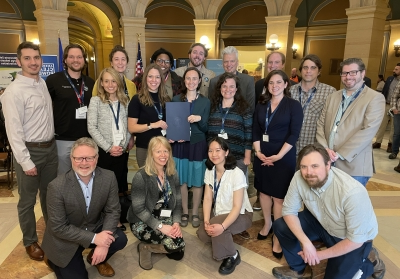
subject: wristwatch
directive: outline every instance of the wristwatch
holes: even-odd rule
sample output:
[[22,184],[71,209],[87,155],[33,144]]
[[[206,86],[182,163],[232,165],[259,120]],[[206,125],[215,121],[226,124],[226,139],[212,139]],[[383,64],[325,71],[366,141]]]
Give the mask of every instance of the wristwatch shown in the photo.
[[162,229],[163,225],[162,223],[161,223],[157,226],[159,230]]
[[148,130],[151,130],[152,129],[151,124],[152,123],[148,123],[147,128],[148,126]]

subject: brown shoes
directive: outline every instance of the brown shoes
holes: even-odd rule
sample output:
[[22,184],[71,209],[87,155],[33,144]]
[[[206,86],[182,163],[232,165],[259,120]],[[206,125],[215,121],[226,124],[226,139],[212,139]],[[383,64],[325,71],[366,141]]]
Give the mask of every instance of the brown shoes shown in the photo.
[[379,149],[381,147],[381,143],[376,142],[372,144],[372,148],[375,149]]
[[44,257],[44,253],[40,246],[39,246],[37,242],[36,242],[26,247],[25,248],[28,255],[32,260],[41,261],[42,261]]
[[307,265],[304,271],[304,272],[299,274],[299,272],[292,270],[291,270],[289,266],[274,267],[272,271],[273,275],[277,278],[284,279],[292,279],[297,278],[310,279],[313,277],[312,272],[312,270],[309,265]]
[[388,153],[392,153],[392,143],[388,143],[387,149],[386,152]]
[[[95,265],[100,275],[104,277],[113,277],[115,274],[115,272],[111,266],[111,265],[106,262],[102,262],[102,263]],[[89,254],[88,253],[87,259],[87,261],[90,265],[91,263],[94,250],[93,248]]]
[[384,275],[386,271],[385,265],[383,261],[379,258],[379,256],[378,252],[375,247],[372,247],[372,248],[368,256],[368,259],[373,263],[374,267],[374,271],[372,275],[372,278],[375,279],[380,279],[384,278]]
[[400,173],[400,162],[399,165],[395,167],[394,168],[395,171]]

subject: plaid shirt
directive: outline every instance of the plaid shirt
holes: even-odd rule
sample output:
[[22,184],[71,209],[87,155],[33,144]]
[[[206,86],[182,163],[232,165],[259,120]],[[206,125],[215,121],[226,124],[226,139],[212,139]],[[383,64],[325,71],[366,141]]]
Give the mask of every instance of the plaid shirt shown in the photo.
[[395,109],[400,110],[400,82],[398,82],[391,95],[390,107],[393,109]]
[[[304,118],[299,138],[296,144],[297,153],[308,144],[312,144],[316,142],[317,121],[319,118],[327,97],[330,93],[336,92],[335,88],[327,84],[321,83],[317,80],[316,85],[307,92],[303,91],[301,87],[301,82],[295,85],[291,86],[290,91],[292,98],[300,102],[300,90],[301,92],[301,104],[303,108]],[[315,92],[310,102],[306,105],[307,101],[310,96],[315,90]]]

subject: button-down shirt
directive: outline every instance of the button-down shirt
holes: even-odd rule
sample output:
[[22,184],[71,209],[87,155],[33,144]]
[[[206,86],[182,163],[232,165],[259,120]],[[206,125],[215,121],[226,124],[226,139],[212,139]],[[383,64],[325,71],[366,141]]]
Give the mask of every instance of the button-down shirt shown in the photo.
[[360,183],[344,172],[334,167],[332,167],[328,175],[328,179],[324,185],[318,189],[311,189],[303,178],[300,171],[296,172],[291,182],[287,193],[284,200],[282,212],[282,216],[293,215],[297,216],[298,212],[301,208],[303,203],[329,234],[338,238],[344,239],[346,238],[355,243],[362,243],[375,238],[378,232],[378,224],[367,190]]
[[[395,109],[400,110],[400,82],[398,82],[395,87],[393,91],[389,91],[389,95],[391,95],[390,107],[393,109]],[[394,79],[395,80],[398,78]]]
[[51,140],[54,136],[54,123],[53,116],[52,101],[45,82],[42,78],[38,80],[24,76],[19,72],[16,76],[16,78],[6,89],[0,99],[2,103],[8,139],[10,143],[16,160],[21,166],[24,171],[30,170],[36,166],[31,159],[29,151],[24,142],[45,142]]
[[392,98],[394,94],[393,93],[397,91],[398,94],[399,89],[398,85],[400,84],[400,76],[398,76],[394,78],[390,84],[389,88],[389,92],[386,98],[386,103],[388,103],[388,104],[392,102]]
[[[364,86],[361,86],[360,88],[355,91],[349,96],[348,97],[347,92],[344,88],[342,94],[343,98],[342,101],[339,106],[338,109],[334,122],[334,124],[330,133],[329,138],[328,147],[333,150],[335,136],[337,127],[340,121],[348,107],[351,103],[355,100],[354,97],[355,96],[364,89]],[[343,159],[342,156],[341,159]]]
[[86,212],[88,213],[90,205],[92,194],[93,186],[93,182],[95,174],[94,170],[91,177],[91,178],[88,184],[84,183],[76,172],[75,173],[76,176],[80,186],[82,190],[86,205]]
[[[299,138],[296,144],[297,153],[308,144],[312,144],[316,142],[317,121],[319,118],[325,103],[327,96],[337,90],[333,87],[324,83],[320,83],[317,79],[315,86],[306,92],[301,88],[301,83],[291,86],[290,91],[292,98],[296,100],[300,101],[300,93],[301,95],[301,104],[303,108],[304,119]],[[305,106],[310,96],[315,90],[314,95],[306,107]]]

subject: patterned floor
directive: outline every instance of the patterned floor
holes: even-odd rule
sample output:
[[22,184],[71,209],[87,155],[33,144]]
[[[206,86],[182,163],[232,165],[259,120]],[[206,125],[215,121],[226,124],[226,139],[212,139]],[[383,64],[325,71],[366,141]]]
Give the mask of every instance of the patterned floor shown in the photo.
[[[393,167],[398,164],[398,160],[389,160],[385,151],[386,146],[382,146],[382,148],[374,151],[377,172],[370,181],[367,186],[379,223],[379,234],[374,241],[374,246],[378,249],[387,269],[385,278],[390,279],[399,278],[400,270],[400,240],[398,236],[400,231],[400,174],[394,171]],[[166,279],[181,278],[222,278],[217,271],[220,263],[211,259],[211,248],[197,240],[194,228],[190,225],[184,229],[184,238],[187,244],[184,260],[177,262],[170,260],[162,255],[153,256],[154,268],[150,271],[144,271],[138,265],[138,257],[136,249],[138,241],[129,231],[127,235],[129,240],[126,248],[115,255],[109,261],[116,271],[115,278],[162,278]],[[29,259],[21,242],[22,236],[18,223],[16,207],[18,200],[18,191],[15,184],[12,190],[8,190],[5,184],[0,183],[0,279],[56,278],[53,272],[42,262],[36,262]],[[271,271],[274,266],[285,265],[286,262],[284,258],[278,261],[272,255],[270,238],[262,241],[256,239],[257,234],[262,225],[262,217],[259,212],[255,212],[253,220],[253,226],[249,229],[251,240],[244,240],[236,235],[234,239],[241,256],[242,262],[228,278],[273,278]],[[41,241],[45,225],[43,221],[39,203],[35,207],[37,219],[37,230]],[[313,268],[313,278],[323,279],[324,271],[325,262]],[[134,155],[132,153],[129,163],[129,180],[131,180],[137,168]],[[89,278],[102,278],[94,267],[88,266]],[[255,197],[250,199],[253,203]]]

